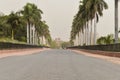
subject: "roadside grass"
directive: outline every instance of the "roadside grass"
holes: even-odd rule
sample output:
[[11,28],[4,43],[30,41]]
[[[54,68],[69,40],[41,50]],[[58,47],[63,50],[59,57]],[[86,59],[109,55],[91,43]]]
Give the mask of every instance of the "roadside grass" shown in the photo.
[[10,38],[0,38],[0,42],[6,42],[15,43],[22,44],[26,44],[26,42],[22,42],[17,40],[13,40]]

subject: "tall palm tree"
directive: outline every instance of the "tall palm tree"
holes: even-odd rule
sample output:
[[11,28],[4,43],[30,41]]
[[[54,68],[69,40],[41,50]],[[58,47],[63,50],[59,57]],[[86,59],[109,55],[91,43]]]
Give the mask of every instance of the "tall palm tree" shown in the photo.
[[23,15],[26,21],[27,25],[27,43],[30,43],[30,27],[33,19],[32,12],[32,4],[28,3],[24,6],[24,9],[20,11]]
[[118,32],[119,34],[118,27],[118,1],[120,0],[115,0],[115,43],[118,43]]
[[[93,19],[94,21],[94,45],[96,42],[96,23],[97,23],[99,19],[100,18],[98,17],[103,15],[103,9],[107,9],[108,7],[107,3],[103,0],[85,0],[81,1],[82,5],[79,6],[79,10],[76,16],[73,21],[72,28],[72,32],[71,30],[72,33],[72,38],[76,38],[74,37],[73,36],[76,36],[79,31],[82,30],[83,32],[83,33],[88,32],[90,32],[88,30],[90,29],[87,29],[84,31],[85,27],[86,28],[90,28],[90,27],[88,27],[89,21],[91,21],[91,26],[92,24]],[[91,28],[91,31],[90,33],[92,38],[92,33],[93,35],[92,30],[92,25]],[[86,40],[82,40],[87,42],[84,42],[88,44],[88,41]],[[88,34],[87,36],[86,38],[89,39],[87,38],[88,36]],[[91,42],[90,40],[89,42]]]
[[87,6],[88,10],[91,10],[91,18],[94,19],[94,44],[96,44],[96,24],[99,20],[99,16],[103,16],[103,9],[108,9],[108,7],[107,3],[103,0],[85,0],[86,2],[86,8]]
[[37,26],[36,29],[38,33],[39,34],[37,35],[41,37],[41,42],[39,43],[43,44],[43,38],[45,38],[47,43],[49,43],[50,44],[52,39],[51,38],[50,34],[49,27],[46,23],[45,21],[41,21],[35,26]]
[[7,23],[11,25],[12,30],[11,33],[12,31],[11,36],[12,40],[14,40],[14,32],[15,28],[19,25],[20,21],[19,18],[20,20],[19,16],[16,16],[18,15],[13,12],[9,15]]
[[31,30],[31,26],[33,26],[33,24],[36,25],[36,23],[40,21],[41,17],[42,12],[43,13],[40,9],[39,10],[35,4],[27,3],[24,7],[22,11],[20,11],[23,15],[26,20],[27,26],[27,42],[30,43],[31,43],[31,34],[30,36],[31,32],[30,33]]

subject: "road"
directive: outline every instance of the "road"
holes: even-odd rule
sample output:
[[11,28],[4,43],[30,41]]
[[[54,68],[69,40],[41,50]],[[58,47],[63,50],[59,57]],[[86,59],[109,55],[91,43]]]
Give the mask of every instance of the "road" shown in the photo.
[[114,64],[110,62],[104,60],[91,57],[86,56],[81,54],[78,54],[69,50],[47,50],[49,51],[45,51],[38,53],[29,55],[19,56],[15,56],[3,58],[0,59],[0,80],[120,80],[120,65],[116,64]]

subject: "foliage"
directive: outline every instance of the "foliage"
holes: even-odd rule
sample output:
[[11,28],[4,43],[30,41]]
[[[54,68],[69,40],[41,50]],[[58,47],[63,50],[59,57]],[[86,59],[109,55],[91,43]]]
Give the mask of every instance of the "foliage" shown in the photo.
[[112,34],[109,35],[100,37],[101,38],[97,39],[97,44],[101,45],[104,44],[113,44],[114,43],[114,39]]
[[10,38],[11,34],[10,36],[11,33],[10,28],[11,30],[11,26],[7,23],[8,16],[4,15],[0,16],[0,37],[9,37]]
[[[108,9],[108,7],[107,3],[103,0],[83,0],[80,2],[79,11],[78,12],[75,16],[73,20],[71,34],[71,40],[72,42],[75,38],[76,40],[76,35],[80,33],[78,32],[80,32],[84,33],[84,29],[86,28],[90,28],[91,26],[88,26],[88,25],[91,20],[91,24],[92,26],[92,22],[94,19],[95,22],[94,23],[98,22],[99,20],[99,16],[102,16],[103,15],[103,11],[104,9]],[[92,34],[92,30],[90,34],[91,36]],[[97,24],[93,25],[96,26],[96,25]]]
[[53,49],[59,48],[59,47],[56,42],[57,41],[52,40],[54,41],[52,41],[50,46],[52,47],[50,48],[55,48]]
[[27,27],[26,27],[28,24],[30,30],[31,25],[35,25],[35,30],[37,34],[38,39],[40,38],[38,37],[44,36],[49,44],[51,44],[51,40],[52,41],[49,29],[49,26],[44,22],[46,21],[41,21],[42,17],[42,16],[40,15],[44,13],[39,9],[38,8],[35,4],[29,3],[27,3],[23,8],[23,9],[17,12],[12,12],[8,15],[0,15],[0,39],[2,39],[2,40],[7,38],[8,40],[6,41],[13,39],[14,42],[14,39],[18,41],[25,42],[27,41]]
[[11,27],[11,37],[13,41],[14,39],[14,33],[16,29],[20,24],[20,19],[18,15],[13,12],[8,16],[7,22]]
[[62,41],[61,46],[63,49],[71,46],[71,43],[69,42],[63,42]]

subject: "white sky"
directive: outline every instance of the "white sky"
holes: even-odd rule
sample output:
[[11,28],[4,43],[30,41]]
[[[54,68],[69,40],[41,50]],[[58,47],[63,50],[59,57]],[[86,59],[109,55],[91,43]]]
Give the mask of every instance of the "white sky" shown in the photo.
[[[3,12],[4,14],[8,14],[12,11],[18,11],[28,2],[32,2],[38,5],[39,7],[44,13],[42,16],[43,16],[43,20],[45,20],[49,26],[50,28],[51,34],[53,39],[58,37],[62,39],[62,40],[66,40],[68,41],[70,37],[71,25],[72,25],[73,17],[77,12],[78,11],[79,1],[81,0],[1,0],[0,5],[0,12]],[[105,0],[108,4],[109,5],[109,9],[105,11],[104,10],[104,15],[100,20],[98,24],[97,31],[99,35],[99,36],[104,35],[111,34],[109,33],[114,33],[114,0]],[[119,8],[120,10],[120,5]],[[120,24],[120,19],[119,21]],[[120,16],[118,17],[120,18]]]

